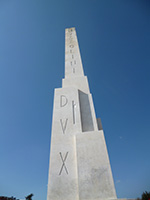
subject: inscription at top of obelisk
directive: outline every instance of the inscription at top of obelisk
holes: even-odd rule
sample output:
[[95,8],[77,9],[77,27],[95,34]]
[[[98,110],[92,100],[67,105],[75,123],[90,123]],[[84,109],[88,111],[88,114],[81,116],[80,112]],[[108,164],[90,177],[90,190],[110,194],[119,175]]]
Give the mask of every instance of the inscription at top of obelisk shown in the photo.
[[66,29],[65,40],[65,78],[79,76],[84,76],[84,74],[82,64],[80,53],[78,45],[78,43],[75,28],[70,28],[72,29]]

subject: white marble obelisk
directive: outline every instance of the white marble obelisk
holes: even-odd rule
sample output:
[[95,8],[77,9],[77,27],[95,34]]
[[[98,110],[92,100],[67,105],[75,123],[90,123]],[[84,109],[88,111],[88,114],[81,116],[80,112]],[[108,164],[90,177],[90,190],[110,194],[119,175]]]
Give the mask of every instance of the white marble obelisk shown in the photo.
[[84,74],[77,39],[75,28],[66,29],[65,38],[65,77],[62,82],[62,88],[55,89],[53,115],[50,158],[49,175],[47,200],[94,200],[117,199],[111,170],[111,169],[103,131],[101,124],[100,119],[96,119],[92,96],[90,92],[87,78]]

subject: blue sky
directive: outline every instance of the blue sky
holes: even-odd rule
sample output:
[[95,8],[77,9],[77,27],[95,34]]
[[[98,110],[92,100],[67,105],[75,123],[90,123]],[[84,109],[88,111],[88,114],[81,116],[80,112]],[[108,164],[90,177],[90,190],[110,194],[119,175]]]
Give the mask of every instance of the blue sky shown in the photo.
[[64,66],[65,28],[72,27],[76,27],[84,69],[85,73],[88,77],[90,88],[93,96],[97,117],[101,117],[112,168],[114,180],[118,197],[121,198],[125,197],[132,198],[140,197],[141,193],[146,190],[150,191],[150,149],[149,145],[150,137],[150,1],[146,0],[63,0],[0,0],[0,196],[15,196],[21,199],[31,193],[35,194],[33,200],[45,200],[47,192],[48,172],[51,126],[54,88],[61,88],[61,81],[64,76]]

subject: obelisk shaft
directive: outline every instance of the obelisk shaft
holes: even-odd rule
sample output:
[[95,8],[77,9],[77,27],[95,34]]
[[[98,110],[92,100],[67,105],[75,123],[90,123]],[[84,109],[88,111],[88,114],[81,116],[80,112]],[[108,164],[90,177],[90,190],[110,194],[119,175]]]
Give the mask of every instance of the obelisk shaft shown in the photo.
[[65,78],[72,77],[80,76],[84,76],[83,68],[80,54],[79,47],[76,34],[75,28],[69,28],[71,29],[66,29],[65,36]]
[[47,200],[108,200],[115,199],[116,195],[108,154],[103,131],[99,120],[97,121],[96,117],[91,93],[90,92],[87,78],[84,74],[75,28],[66,29],[65,52],[65,77],[62,82],[62,88],[55,89],[53,115],[51,140],[50,162]]

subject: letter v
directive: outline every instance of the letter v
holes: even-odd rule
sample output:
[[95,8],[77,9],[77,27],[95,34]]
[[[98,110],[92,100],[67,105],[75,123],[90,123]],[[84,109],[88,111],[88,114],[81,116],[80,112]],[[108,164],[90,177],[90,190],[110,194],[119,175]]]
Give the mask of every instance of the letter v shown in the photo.
[[66,122],[64,124],[61,118],[60,121],[62,129],[64,135],[65,133],[65,132],[67,124],[68,118],[64,121]]

